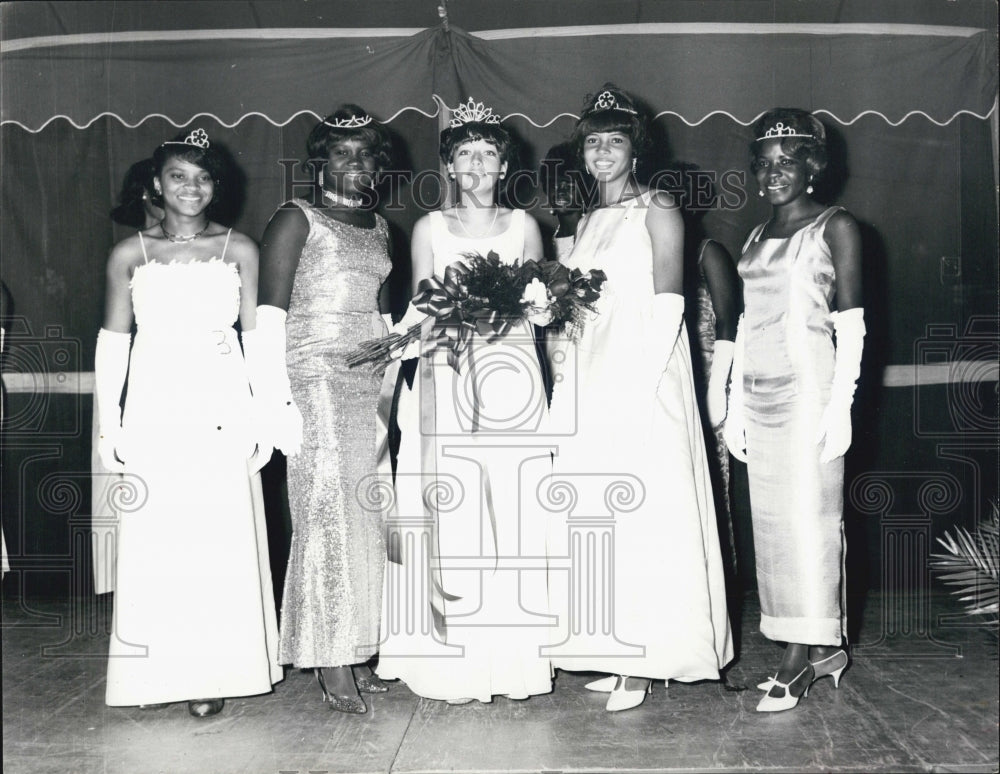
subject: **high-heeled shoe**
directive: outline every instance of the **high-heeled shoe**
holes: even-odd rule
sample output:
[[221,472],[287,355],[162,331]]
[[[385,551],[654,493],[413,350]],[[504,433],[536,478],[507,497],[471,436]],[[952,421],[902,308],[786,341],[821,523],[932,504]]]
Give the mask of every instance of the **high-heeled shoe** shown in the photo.
[[614,675],[609,675],[609,676],[587,683],[584,687],[588,690],[596,692],[611,693],[617,685],[618,681],[618,676]]
[[[596,692],[608,693],[612,692],[617,684],[618,675],[610,675],[608,676],[585,684],[585,689]],[[665,690],[669,685],[669,679],[664,679],[664,686]]]
[[225,700],[221,699],[208,699],[192,700],[188,701],[188,711],[192,716],[201,718],[210,716],[220,713],[224,706]]
[[[845,649],[841,648],[830,655],[816,662],[810,661],[815,673],[812,683],[826,676],[833,676],[835,688],[839,688],[839,678],[849,664],[849,658]],[[760,690],[769,691],[774,684],[774,676],[756,685]]]
[[366,675],[357,676],[355,679],[356,685],[360,692],[372,694],[386,693],[389,689],[388,685],[375,674],[371,673]]
[[622,711],[636,707],[642,704],[647,694],[651,694],[653,681],[649,680],[644,688],[639,690],[628,690],[624,687],[629,677],[623,675],[616,678],[618,682],[611,692],[606,705],[606,710],[610,712]]
[[[794,708],[798,703],[801,697],[807,696],[809,688],[813,678],[809,675],[812,670],[812,666],[808,661],[801,671],[789,683],[783,683],[777,680],[777,674],[773,679],[771,690],[778,688],[783,689],[784,695],[776,697],[772,696],[768,693],[761,699],[756,708],[757,712],[775,712],[788,710]],[[808,676],[802,694],[796,695],[792,693],[791,686],[799,682],[803,676]]]
[[849,658],[845,649],[841,648],[830,655],[818,661],[814,662],[810,661],[815,673],[812,682],[813,683],[825,676],[830,676],[833,678],[835,689],[839,688],[839,681],[842,674],[849,664]]
[[332,709],[341,712],[349,714],[365,714],[367,711],[367,706],[364,701],[359,695],[355,696],[341,695],[331,693],[327,688],[321,667],[314,670],[318,684],[323,694],[323,701],[330,703]]

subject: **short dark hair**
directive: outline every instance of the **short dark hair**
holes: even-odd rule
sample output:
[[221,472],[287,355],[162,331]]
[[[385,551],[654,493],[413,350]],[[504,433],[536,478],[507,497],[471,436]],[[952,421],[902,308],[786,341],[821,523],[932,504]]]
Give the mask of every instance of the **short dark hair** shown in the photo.
[[[186,138],[190,137],[193,132],[183,132],[157,147],[152,156],[153,169],[151,177],[158,177],[169,159],[177,158],[199,167],[208,172],[213,182],[213,203],[218,201],[224,188],[227,166],[225,158],[221,152],[210,145],[206,148],[184,142]],[[150,198],[154,205],[163,206],[162,196],[154,191]]]
[[513,140],[509,132],[498,123],[487,123],[476,121],[470,121],[455,127],[449,127],[441,132],[439,151],[442,161],[447,164],[452,162],[455,149],[462,144],[482,140],[494,145],[497,149],[501,163],[511,163],[515,154],[515,148]]
[[774,108],[764,114],[753,123],[752,130],[754,138],[750,146],[751,164],[759,153],[762,144],[769,138],[764,137],[765,133],[780,123],[786,130],[791,129],[794,133],[808,136],[779,138],[782,152],[804,163],[814,177],[820,176],[827,167],[826,133],[823,124],[808,111],[795,108]]
[[369,113],[358,105],[346,102],[317,124],[312,130],[307,140],[306,147],[310,162],[316,167],[317,171],[323,167],[315,163],[328,161],[331,149],[336,145],[346,140],[360,140],[370,147],[376,160],[376,168],[381,171],[390,165],[392,156],[392,142],[389,134],[382,124],[372,118],[365,126],[339,127],[331,125],[336,121],[343,122],[353,118],[370,117]]
[[[634,98],[629,94],[612,83],[606,83],[595,93],[587,96],[584,109],[574,129],[570,140],[575,148],[578,156],[582,160],[583,142],[589,134],[600,132],[620,132],[629,136],[634,155],[641,161],[651,148],[649,120]],[[601,98],[609,94],[613,102],[614,108],[603,107],[608,101]]]

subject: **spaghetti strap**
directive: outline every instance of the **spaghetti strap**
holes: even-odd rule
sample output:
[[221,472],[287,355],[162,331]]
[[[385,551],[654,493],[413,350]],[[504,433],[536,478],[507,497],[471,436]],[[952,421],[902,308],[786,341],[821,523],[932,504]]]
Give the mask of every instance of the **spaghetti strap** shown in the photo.
[[224,247],[221,258],[221,260],[224,260],[228,247],[232,231],[232,227],[228,229],[226,241]]
[[144,263],[148,264],[149,261],[144,242],[143,234],[140,230],[138,233],[141,248],[144,259]]

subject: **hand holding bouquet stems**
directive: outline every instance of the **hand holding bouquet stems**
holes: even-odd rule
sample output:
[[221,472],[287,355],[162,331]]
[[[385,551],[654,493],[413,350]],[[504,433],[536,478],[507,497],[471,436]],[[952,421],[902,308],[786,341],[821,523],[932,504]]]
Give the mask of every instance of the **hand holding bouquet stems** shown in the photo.
[[[443,279],[435,277],[421,281],[412,305],[433,319],[433,329],[424,343],[424,354],[440,346],[447,346],[449,363],[457,370],[461,355],[469,345],[473,331],[489,342],[506,334],[515,323],[524,318],[537,325],[555,326],[574,338],[582,331],[586,314],[593,312],[606,276],[600,269],[583,273],[578,269],[570,270],[556,261],[504,264],[493,251],[484,256],[473,252],[446,268]],[[422,323],[411,326],[403,335],[395,334],[363,343],[347,356],[347,364],[352,367],[368,362],[388,362],[422,334]]]

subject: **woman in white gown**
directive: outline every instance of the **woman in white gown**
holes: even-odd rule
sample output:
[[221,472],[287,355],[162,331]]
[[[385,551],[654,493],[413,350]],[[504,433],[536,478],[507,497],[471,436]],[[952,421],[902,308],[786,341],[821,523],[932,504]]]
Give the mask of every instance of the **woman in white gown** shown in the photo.
[[[402,561],[388,564],[378,675],[402,679],[420,696],[457,703],[475,700],[490,702],[495,694],[517,699],[551,691],[551,665],[539,652],[547,639],[544,521],[529,503],[534,494],[524,483],[532,470],[542,475],[549,465],[549,450],[536,448],[535,437],[546,417],[545,394],[531,325],[521,319],[503,337],[488,343],[476,333],[454,370],[443,348],[420,358],[412,389],[403,388],[397,415],[402,437],[395,480],[400,530],[390,525],[390,546],[402,539]],[[511,156],[511,139],[491,111],[471,103],[460,108],[441,138],[441,156],[458,191],[458,205],[425,215],[415,226],[412,237],[413,285],[434,275],[443,278],[446,267],[472,253],[495,252],[504,263],[541,258],[542,246],[538,224],[523,211],[499,206],[494,198]],[[425,317],[412,306],[394,330],[402,332]],[[403,358],[417,356],[419,343],[413,343]]]
[[[719,678],[719,671],[733,656],[716,520],[703,436],[696,403],[688,337],[683,325],[682,266],[683,227],[680,213],[669,196],[637,184],[634,168],[648,144],[647,125],[630,96],[608,83],[588,104],[572,136],[596,185],[596,200],[578,227],[573,251],[563,262],[571,268],[603,270],[608,277],[594,315],[588,317],[579,340],[550,346],[555,383],[551,408],[552,431],[561,434],[555,459],[553,485],[573,489],[574,506],[550,518],[549,545],[551,610],[560,623],[551,651],[555,668],[611,673],[586,687],[609,692],[608,711],[627,709],[641,704],[654,679],[690,681]],[[596,618],[588,618],[588,601],[597,603]]]
[[[104,324],[98,336],[95,370],[99,420],[98,451],[106,467],[127,474],[120,487],[135,487],[137,496],[120,518],[113,623],[105,698],[109,706],[139,705],[150,708],[187,699],[190,713],[200,717],[220,712],[225,698],[266,693],[283,677],[276,659],[277,631],[265,532],[254,520],[248,462],[256,447],[248,372],[233,323],[240,318],[246,346],[255,322],[258,256],[253,240],[211,221],[207,212],[220,187],[221,160],[201,129],[160,146],[154,154],[154,186],[166,216],[159,223],[115,245],[108,262],[108,289]],[[127,372],[128,392],[123,416],[118,407]],[[270,457],[270,446],[256,457],[261,462]],[[132,344],[130,330],[134,318],[138,330]]]

